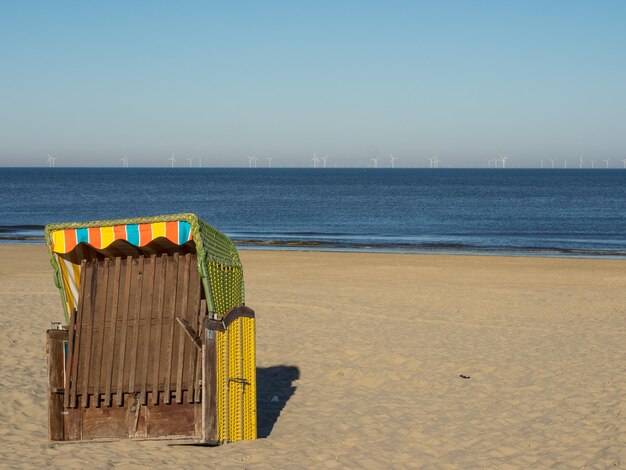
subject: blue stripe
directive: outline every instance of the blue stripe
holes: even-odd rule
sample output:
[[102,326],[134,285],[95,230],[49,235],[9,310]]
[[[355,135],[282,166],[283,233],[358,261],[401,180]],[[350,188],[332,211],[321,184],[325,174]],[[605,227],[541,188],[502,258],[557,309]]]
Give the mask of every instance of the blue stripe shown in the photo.
[[136,246],[139,246],[139,232],[138,225],[136,224],[130,224],[126,225],[126,233],[127,241],[132,244]]
[[82,242],[89,243],[89,237],[88,233],[89,233],[87,228],[80,228],[76,230],[76,240],[77,244],[81,243]]
[[190,225],[189,223],[184,221],[180,221],[179,223],[178,232],[179,239],[178,240],[178,244],[181,245],[187,242],[189,237],[190,231]]

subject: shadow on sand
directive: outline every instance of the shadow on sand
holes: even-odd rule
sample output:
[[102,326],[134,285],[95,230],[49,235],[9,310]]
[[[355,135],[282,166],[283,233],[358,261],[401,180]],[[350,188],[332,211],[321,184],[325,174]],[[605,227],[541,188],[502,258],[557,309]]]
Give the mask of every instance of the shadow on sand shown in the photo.
[[297,388],[292,383],[300,378],[300,373],[299,368],[294,366],[279,365],[275,366],[256,369],[257,377],[257,428],[258,438],[267,438],[270,434],[282,411],[287,402],[294,393]]

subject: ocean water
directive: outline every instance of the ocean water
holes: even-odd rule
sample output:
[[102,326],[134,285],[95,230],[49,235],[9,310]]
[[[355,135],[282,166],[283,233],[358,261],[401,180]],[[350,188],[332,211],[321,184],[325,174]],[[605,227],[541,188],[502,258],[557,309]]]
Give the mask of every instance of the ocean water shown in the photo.
[[54,222],[85,221],[187,212],[194,212],[235,240],[239,247],[289,249],[473,253],[554,256],[626,256],[626,170],[406,169],[292,169],[106,168],[0,168],[0,242],[43,243],[43,225]]

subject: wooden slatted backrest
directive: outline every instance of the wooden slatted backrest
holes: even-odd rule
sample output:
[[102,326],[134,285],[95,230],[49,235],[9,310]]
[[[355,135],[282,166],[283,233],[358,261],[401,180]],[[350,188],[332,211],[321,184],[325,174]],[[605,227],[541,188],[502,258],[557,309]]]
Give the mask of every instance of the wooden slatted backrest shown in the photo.
[[168,404],[172,402],[200,402],[201,354],[177,318],[199,332],[205,316],[201,309],[201,284],[195,254],[174,255],[132,257],[87,261],[82,262],[78,308],[71,316],[69,334],[65,386],[65,406],[69,408],[81,407],[122,406],[126,395],[134,395],[143,404]]

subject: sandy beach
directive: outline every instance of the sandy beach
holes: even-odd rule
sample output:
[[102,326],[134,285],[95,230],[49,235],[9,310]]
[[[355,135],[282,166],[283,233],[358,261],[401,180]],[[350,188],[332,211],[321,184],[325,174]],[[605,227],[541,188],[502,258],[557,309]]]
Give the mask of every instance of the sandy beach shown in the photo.
[[170,446],[157,442],[121,442],[47,447],[45,331],[52,321],[62,321],[63,313],[44,246],[0,245],[1,354],[0,359],[0,459],[3,467],[106,468],[112,467],[305,468],[626,468],[626,260],[559,259],[511,257],[260,251],[242,250],[248,304],[257,312],[257,348],[259,439],[214,448]]

